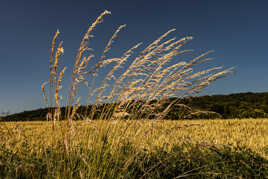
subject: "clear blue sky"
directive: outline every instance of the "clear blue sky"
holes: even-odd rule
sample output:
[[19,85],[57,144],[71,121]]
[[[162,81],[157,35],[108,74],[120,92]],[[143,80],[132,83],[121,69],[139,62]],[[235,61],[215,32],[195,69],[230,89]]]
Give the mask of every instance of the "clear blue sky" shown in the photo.
[[112,16],[105,16],[103,24],[99,25],[95,31],[96,39],[93,46],[96,50],[101,49],[114,30],[121,24],[127,24],[127,28],[122,31],[113,46],[111,53],[117,54],[139,42],[147,44],[172,28],[178,29],[173,35],[179,38],[189,34],[196,38],[188,44],[186,48],[191,48],[200,53],[209,50],[216,51],[211,56],[216,58],[212,63],[229,67],[235,66],[236,74],[227,79],[220,80],[209,86],[202,94],[224,94],[244,92],[261,92],[268,91],[268,34],[268,14],[267,10],[268,4],[267,0],[164,0],[72,0],[1,0],[0,5],[0,107],[0,113],[8,110],[15,112],[43,107],[42,95],[39,87],[48,77],[48,59],[50,42],[57,28],[62,32],[60,38],[64,40],[65,53],[61,62],[71,66],[74,62],[74,58],[82,36],[98,15],[106,9],[112,12]]

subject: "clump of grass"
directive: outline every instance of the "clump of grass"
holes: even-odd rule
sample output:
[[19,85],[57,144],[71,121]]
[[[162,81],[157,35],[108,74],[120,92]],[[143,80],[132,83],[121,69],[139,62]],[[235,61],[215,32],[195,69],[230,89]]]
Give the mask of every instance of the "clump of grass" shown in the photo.
[[[199,71],[194,70],[196,65],[212,60],[212,58],[205,57],[212,52],[208,51],[188,61],[182,61],[174,59],[187,53],[192,52],[192,50],[182,49],[182,46],[194,38],[190,36],[179,39],[173,38],[165,40],[176,29],[171,29],[158,38],[142,50],[137,56],[133,56],[133,51],[140,47],[142,43],[138,43],[118,57],[112,58],[107,58],[107,53],[111,48],[113,42],[121,31],[126,25],[119,26],[107,43],[99,60],[91,68],[87,67],[89,63],[95,56],[92,51],[89,52],[88,43],[96,26],[102,22],[105,15],[112,14],[106,10],[92,24],[83,37],[75,59],[66,107],[66,113],[61,118],[59,90],[61,87],[61,82],[65,68],[59,73],[58,71],[59,65],[58,60],[63,51],[62,43],[60,43],[56,49],[56,40],[60,34],[58,30],[52,40],[51,52],[49,60],[50,71],[49,76],[49,103],[47,99],[45,88],[46,82],[41,86],[44,97],[45,104],[49,107],[56,107],[48,113],[47,119],[56,121],[63,118],[68,120],[69,127],[72,127],[72,122],[77,114],[80,99],[78,93],[78,89],[83,85],[87,86],[89,90],[87,101],[92,101],[92,108],[87,112],[83,118],[93,119],[98,109],[99,104],[105,104],[100,112],[99,119],[105,120],[112,119],[119,112],[128,112],[131,119],[146,119],[153,115],[157,119],[163,119],[173,105],[179,104],[179,99],[183,97],[191,95],[200,91],[212,82],[232,72],[232,68],[220,71],[223,67],[215,67],[209,68]],[[96,80],[100,73],[106,76],[100,85],[96,86]],[[178,97],[173,101],[163,109],[163,104],[172,97]],[[105,75],[102,70],[108,65],[113,67]],[[126,65],[127,60],[132,59],[131,65]]]
[[[58,30],[52,41],[51,54],[49,60],[49,81],[41,86],[45,103],[50,109],[46,119],[54,121],[52,130],[50,134],[51,140],[49,145],[39,148],[39,152],[35,153],[25,140],[21,146],[20,155],[16,155],[18,151],[9,146],[2,146],[3,150],[9,151],[13,157],[6,157],[15,161],[16,165],[21,165],[20,160],[28,164],[41,162],[41,168],[27,167],[20,173],[21,169],[13,166],[3,165],[3,171],[11,171],[10,176],[22,176],[27,177],[36,175],[35,170],[39,171],[48,177],[83,178],[142,178],[219,177],[264,177],[267,173],[267,161],[251,151],[243,148],[232,148],[228,146],[206,145],[195,144],[190,140],[171,145],[163,143],[162,135],[157,137],[156,122],[149,123],[144,135],[144,140],[139,140],[140,148],[132,140],[140,134],[143,119],[150,119],[152,115],[155,120],[161,121],[168,113],[172,105],[180,105],[179,99],[199,92],[212,82],[232,72],[232,68],[223,70],[219,67],[207,68],[201,71],[195,70],[197,65],[212,60],[206,56],[212,52],[206,52],[188,61],[175,61],[177,57],[193,51],[181,49],[184,45],[194,38],[188,37],[178,39],[174,38],[166,39],[175,29],[169,30],[146,47],[137,55],[133,55],[134,51],[141,47],[141,42],[126,50],[120,57],[107,58],[108,54],[113,42],[125,25],[119,26],[107,43],[100,58],[91,66],[87,66],[94,57],[93,51],[89,51],[88,43],[96,26],[102,22],[105,15],[112,14],[108,11],[104,11],[89,28],[82,40],[75,59],[67,100],[65,114],[61,113],[60,97],[59,92],[65,68],[59,69],[59,58],[63,51],[62,42],[56,47],[56,40],[60,34]],[[77,90],[83,85],[89,88],[87,100],[92,102],[92,106],[85,111],[84,116],[78,116],[80,98]],[[89,128],[81,129],[73,120],[78,117],[86,120]],[[134,121],[111,120],[114,119],[121,119],[126,116]],[[99,86],[94,82],[105,75]],[[106,74],[102,74],[107,65],[111,67]],[[178,97],[173,102],[166,104],[172,97]],[[48,95],[46,95],[45,84],[49,84]],[[94,125],[93,119],[99,119],[99,125]],[[63,118],[68,122],[56,122]],[[117,123],[124,122],[123,128]],[[131,64],[125,63],[132,58]],[[170,133],[168,128],[164,133]],[[87,140],[79,140],[80,137]],[[9,156],[8,152],[3,156]]]

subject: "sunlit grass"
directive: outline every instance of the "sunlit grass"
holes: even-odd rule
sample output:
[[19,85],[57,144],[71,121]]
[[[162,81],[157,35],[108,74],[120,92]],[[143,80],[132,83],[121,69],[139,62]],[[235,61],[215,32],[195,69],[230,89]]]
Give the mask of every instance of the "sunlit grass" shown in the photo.
[[[209,67],[200,71],[196,70],[196,65],[212,60],[206,57],[210,52],[203,53],[187,61],[174,61],[175,57],[193,51],[180,49],[193,37],[187,37],[180,39],[173,38],[166,40],[167,36],[176,29],[169,30],[142,50],[137,56],[132,57],[133,61],[126,67],[125,63],[142,43],[135,45],[120,56],[115,58],[107,58],[107,53],[118,34],[125,25],[119,26],[106,45],[100,59],[92,66],[87,66],[95,55],[89,51],[88,44],[96,25],[100,24],[103,20],[103,16],[111,13],[105,10],[88,29],[81,41],[74,63],[65,112],[61,112],[61,98],[60,91],[65,69],[59,65],[59,58],[64,52],[62,42],[56,48],[56,41],[60,31],[57,31],[52,41],[49,62],[49,80],[41,85],[45,104],[49,109],[46,117],[49,122],[18,122],[0,123],[0,177],[5,178],[155,178],[208,177],[261,177],[268,175],[267,146],[268,139],[267,120],[262,119],[248,120],[224,120],[166,121],[162,120],[168,113],[172,105],[190,109],[186,105],[180,104],[180,99],[200,91],[214,81],[232,72],[232,68],[224,70],[220,67]],[[78,93],[81,86],[85,86],[90,90],[87,99],[94,98],[92,107],[87,109],[82,115],[78,112],[81,98]],[[105,76],[98,87],[95,83],[98,75]],[[106,75],[101,72],[108,65],[113,65]],[[172,97],[179,97],[168,104],[167,101]],[[127,112],[130,120],[122,120]],[[116,75],[119,69],[123,69],[121,74]],[[100,104],[106,104],[101,109]]]
[[[99,134],[104,131],[109,131],[110,142],[120,142],[120,140],[127,140],[134,144],[138,149],[148,149],[150,150],[156,146],[162,146],[168,144],[173,145],[185,142],[198,143],[204,145],[221,145],[244,146],[260,154],[268,159],[268,154],[265,150],[268,146],[268,119],[234,119],[232,120],[201,120],[165,121],[147,121],[149,120],[131,121],[116,120],[110,121],[79,121],[74,123],[75,129],[72,143],[75,145],[81,142],[86,142],[89,147]],[[45,146],[50,146],[53,142],[62,140],[62,136],[66,131],[64,122],[59,122],[58,129],[54,133],[51,127],[52,123],[48,122],[11,122],[9,123],[1,123],[1,138],[5,138],[0,143],[4,143],[8,144],[8,141],[27,139],[31,143],[29,144],[39,143]]]
[[116,120],[78,121],[73,123],[72,135],[68,135],[69,130],[66,121],[60,121],[55,125],[51,122],[13,122],[1,123],[0,138],[0,177],[5,178],[109,178],[164,178],[185,177],[189,178],[204,177],[263,177],[268,175],[268,156],[267,148],[268,132],[267,128],[268,124],[268,119],[253,119],[237,120],[198,120],[192,121]]

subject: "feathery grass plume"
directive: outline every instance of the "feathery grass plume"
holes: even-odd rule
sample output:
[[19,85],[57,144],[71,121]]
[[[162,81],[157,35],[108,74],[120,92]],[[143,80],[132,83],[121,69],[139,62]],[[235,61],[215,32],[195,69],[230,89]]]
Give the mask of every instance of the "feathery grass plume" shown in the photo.
[[[144,55],[141,55],[134,60],[134,61],[121,77],[118,78],[121,83],[126,76],[130,82],[125,86],[127,86],[123,91],[121,94],[126,99],[130,99],[128,100],[134,99],[138,97],[140,99],[150,99],[148,98],[152,92],[148,91],[148,87],[147,88],[147,92],[145,86],[150,86],[149,85],[148,83],[153,81],[154,80],[156,84],[157,83],[156,79],[152,79],[154,78],[158,75],[153,75],[157,68],[159,72],[159,70],[168,60],[177,55],[185,52],[180,52],[175,54],[174,50],[164,55],[160,54],[171,49],[174,44],[170,45],[164,49],[162,48],[166,45],[175,40],[175,38],[168,40],[157,46],[157,45],[160,41],[162,39],[167,36],[170,32],[174,31],[174,29],[166,33],[147,47],[142,53]],[[140,81],[135,81],[136,76],[143,76],[147,77],[147,81],[146,78]],[[149,61],[154,58],[152,57],[159,57],[155,60]],[[151,89],[156,86],[151,85]],[[152,67],[153,68],[148,68],[148,65]],[[155,67],[151,66],[155,65]],[[182,40],[178,41],[181,42]],[[135,87],[133,86],[138,85]],[[189,51],[184,51],[187,52]]]
[[[133,52],[143,43],[139,43],[130,48],[120,56],[111,58],[106,56],[118,34],[126,25],[119,26],[108,41],[104,49],[96,63],[88,70],[88,65],[91,59],[96,55],[91,52],[88,56],[84,53],[89,50],[88,43],[96,26],[102,22],[104,16],[111,13],[105,10],[90,26],[82,39],[75,59],[69,91],[66,104],[65,117],[68,121],[68,125],[69,129],[73,129],[73,121],[78,115],[79,101],[78,90],[83,83],[89,90],[87,101],[94,102],[91,106],[85,109],[84,119],[109,119],[122,118],[126,116],[131,119],[164,119],[169,112],[173,105],[180,106],[180,99],[186,96],[189,96],[200,91],[212,82],[232,72],[232,69],[220,71],[222,67],[214,67],[201,70],[194,70],[197,65],[213,59],[205,57],[211,52],[209,51],[204,53],[188,61],[186,60],[181,61],[178,57],[194,51],[190,49],[181,49],[184,45],[194,38],[190,36],[179,39],[167,37],[176,29],[171,29],[165,33],[148,45],[135,56]],[[53,118],[60,119],[60,103],[59,90],[61,87],[61,82],[65,68],[57,76],[58,70],[58,59],[63,50],[61,42],[56,51],[54,64],[50,60],[50,77],[51,87],[55,86],[56,90],[54,96],[57,108],[53,114]],[[54,52],[55,42],[59,32],[57,32],[52,42],[52,52]],[[103,78],[99,83],[95,83],[100,73]],[[131,57],[133,58],[130,64],[126,63]],[[172,97],[177,97],[176,100],[170,101]],[[108,71],[103,69],[107,67],[111,68]],[[44,91],[44,85],[41,90]]]
[[54,63],[53,68],[54,71],[53,72],[54,79],[53,80],[54,86],[56,86],[57,80],[56,81],[57,77],[58,70],[59,60],[59,56],[63,54],[64,52],[64,50],[62,46],[63,42],[60,42],[58,46],[56,51]]
[[57,48],[55,55],[53,69],[53,73],[54,78],[52,77],[53,86],[55,89],[54,97],[55,99],[55,103],[56,107],[52,113],[53,117],[53,128],[55,127],[56,123],[56,121],[59,121],[61,117],[60,102],[59,91],[61,87],[61,82],[63,74],[66,68],[64,68],[60,73],[58,78],[58,74],[59,58],[64,52],[64,48],[63,50],[62,43],[64,42],[60,42]]
[[[122,85],[123,81],[126,77],[128,73],[126,72],[129,72],[129,68],[127,69],[126,69],[125,73],[124,73],[116,80],[114,85],[113,86],[113,90],[112,88],[111,92],[109,96],[111,100],[112,99],[115,97],[116,93],[116,90],[117,92],[120,88],[120,85]],[[121,59],[119,66],[123,63],[130,57],[134,50],[138,48],[143,43],[139,43],[135,45],[124,53],[121,57],[122,61]]]
[[[94,101],[93,106],[93,107],[91,111],[91,117],[93,117],[97,106],[97,103],[114,103],[118,102],[118,95],[116,95],[117,90],[118,92],[119,86],[123,84],[120,80],[116,79],[115,71],[116,71],[120,68],[122,68],[122,66],[127,60],[130,57],[134,50],[138,48],[142,43],[138,43],[124,53],[123,54],[120,58],[115,58],[103,60],[99,62],[98,62],[94,68],[96,70],[104,66],[113,62],[116,62],[116,64],[108,73],[103,81],[101,86],[93,90],[93,87],[89,88],[89,86],[87,82],[86,85],[90,90],[88,97],[88,101],[95,93],[97,97]],[[103,119],[107,117],[104,116],[114,116],[112,115],[116,110],[117,109],[113,107],[115,107],[118,105],[109,105],[111,106],[106,109],[103,108],[102,114],[105,112],[107,115],[102,115]],[[108,86],[107,82],[113,80],[114,84],[112,87],[112,91],[111,89],[108,96],[104,96],[103,94],[105,90]],[[113,35],[109,42],[116,37],[115,36],[115,35]],[[93,83],[92,86],[94,86],[95,79],[93,79]],[[125,26],[124,25],[119,27],[119,29],[120,29]],[[118,29],[115,33],[116,33],[120,32],[119,31]]]
[[60,46],[57,50],[55,58],[54,69],[55,74],[54,78],[55,92],[54,96],[55,98],[55,102],[57,107],[60,107],[59,97],[58,93],[61,88],[61,84],[64,72],[65,72],[66,68],[65,66],[62,71],[61,71],[59,75],[58,80],[57,80],[58,64],[58,59],[60,54],[63,53],[63,49],[60,44]]
[[54,113],[53,122],[54,120],[54,125],[55,127],[55,122],[60,120],[61,116],[61,112],[60,107],[61,109],[60,101],[61,97],[59,95],[59,91],[62,87],[61,84],[64,72],[65,72],[66,68],[65,66],[60,73],[58,79],[59,80],[55,79],[56,80],[57,80],[56,82],[55,93],[54,95],[56,107]]
[[[165,52],[167,51],[163,50],[164,45],[166,45],[172,41],[168,40],[158,46],[156,46],[160,41],[162,39],[165,37],[175,29],[173,29],[163,35],[147,47],[138,58],[136,58],[129,68],[131,70],[127,70],[126,73],[129,73],[127,78],[131,80],[131,77],[135,79],[138,75],[142,75],[148,77],[143,80],[143,86],[147,86],[150,81],[152,78],[153,73],[161,61],[161,56],[164,60],[163,55],[165,54],[160,54]],[[171,51],[165,56],[171,55],[175,51]],[[165,62],[162,62],[162,66],[165,63]],[[171,46],[167,49],[170,50]],[[125,77],[128,74],[124,74]],[[165,61],[167,62],[168,60]]]
[[57,30],[53,38],[51,46],[51,50],[49,60],[49,106],[52,107],[53,103],[53,83],[54,69],[55,69],[53,65],[52,65],[54,53],[55,46],[57,37],[58,37],[60,33],[59,30]]
[[69,121],[69,125],[71,125],[72,121],[71,122],[72,118],[70,117],[71,113],[71,107],[77,95],[78,86],[79,86],[81,82],[85,82],[84,81],[83,73],[87,66],[88,61],[93,57],[92,55],[87,58],[83,58],[82,62],[81,63],[81,59],[85,51],[88,50],[87,44],[87,40],[91,37],[91,34],[98,23],[99,25],[103,20],[103,16],[112,13],[106,10],[99,16],[98,16],[96,20],[92,24],[82,39],[80,46],[77,53],[73,71],[72,76],[71,87],[69,91],[69,95],[67,99],[67,107],[68,105],[66,116],[65,116]]
[[[62,42],[60,42],[57,48],[54,56],[55,47],[57,38],[60,34],[59,30],[57,30],[53,38],[52,42],[50,55],[49,60],[49,80],[48,82],[44,82],[41,86],[41,92],[42,90],[45,105],[47,106],[49,110],[46,116],[47,121],[48,120],[52,120],[54,121],[53,126],[54,129],[55,125],[55,121],[59,120],[61,115],[60,107],[60,103],[59,90],[61,87],[61,83],[63,75],[64,72],[66,68],[64,68],[60,73],[58,78],[58,74],[59,58],[64,52],[64,48],[63,50]],[[48,102],[45,89],[45,85],[49,82],[49,102]],[[56,105],[56,109],[52,109],[54,108],[54,104]],[[53,61],[53,56],[54,58],[54,64]],[[54,99],[53,101],[53,97],[54,95]],[[55,92],[52,91],[56,90],[55,91]]]
[[119,26],[119,27],[112,36],[108,42],[105,48],[101,57],[101,59],[104,59],[105,58],[105,54],[110,50],[110,46],[112,45],[113,41],[118,35],[118,34],[121,30],[122,29],[125,27],[126,27],[126,25],[123,25]]
[[41,86],[41,89],[43,96],[44,103],[47,108],[48,106],[48,102],[46,94],[45,87],[48,83],[49,82],[43,82]]
[[[163,98],[183,96],[188,95],[192,92],[199,92],[191,89],[202,89],[211,82],[215,80],[220,76],[224,74],[232,72],[231,69],[226,71],[213,74],[207,79],[210,82],[205,82],[194,85],[193,81],[188,80],[220,69],[220,67],[216,67],[199,72],[194,73],[193,68],[196,64],[203,63],[213,59],[209,58],[199,60],[203,57],[210,53],[210,51],[202,54],[192,60],[188,63],[184,62],[179,62],[171,66],[165,67],[168,62],[176,56],[184,53],[192,51],[190,50],[177,51],[184,44],[193,38],[183,38],[183,39],[169,45],[163,49],[162,48],[170,42],[174,40],[172,39],[167,41],[157,46],[151,44],[144,50],[142,55],[135,59],[128,70],[126,70],[124,76],[128,76],[129,80],[128,85],[132,87],[126,88],[121,92],[121,96],[125,99],[138,99],[147,101],[146,105],[151,101],[155,99],[159,99]],[[138,81],[135,81],[137,76],[143,76],[147,77],[142,82]],[[158,58],[150,60],[153,56],[154,58],[156,53]],[[156,40],[157,44],[160,42]],[[124,80],[118,78],[122,81]],[[133,78],[129,78],[131,76]],[[139,84],[136,86],[134,85]]]
[[[101,86],[92,91],[92,94],[90,94],[89,93],[88,98],[96,94],[97,96],[94,103],[93,104],[93,113],[91,114],[93,117],[95,107],[98,102],[108,102],[114,97],[110,95],[108,96],[104,96],[103,94],[106,88],[107,86],[108,88],[108,81],[115,80],[116,78],[114,74],[124,63],[128,58],[133,50],[137,48],[141,44],[138,44],[133,47],[123,54],[120,58],[116,58],[104,59],[106,54],[110,48],[111,45],[113,41],[118,35],[122,28],[123,28],[127,25],[121,25],[114,33],[110,39],[109,40],[105,48],[101,57],[102,61],[98,62],[94,68],[94,70],[98,71],[99,69],[100,68],[112,63],[115,62],[117,63],[108,73],[103,81]],[[88,86],[88,83],[85,84]],[[108,111],[110,110],[109,108]]]
[[177,29],[172,29],[168,31],[161,36],[152,43],[140,53],[144,54],[149,53],[152,49],[156,48],[159,42],[162,40],[172,32],[176,30]]

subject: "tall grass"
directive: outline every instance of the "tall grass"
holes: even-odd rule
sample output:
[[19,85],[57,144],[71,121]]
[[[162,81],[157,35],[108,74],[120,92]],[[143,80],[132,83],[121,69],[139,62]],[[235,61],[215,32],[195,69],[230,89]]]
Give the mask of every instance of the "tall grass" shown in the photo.
[[[0,178],[98,178],[264,178],[268,176],[267,129],[267,120],[263,119],[253,120],[247,119],[243,120],[215,120],[183,121],[179,122],[175,121],[121,120],[110,121],[106,120],[80,121],[73,123],[75,127],[75,135],[70,136],[69,148],[65,146],[63,134],[68,131],[67,121],[58,122],[53,130],[51,122],[15,122],[1,123],[0,130]],[[104,130],[103,126],[110,126],[111,131]]]
[[[231,177],[263,176],[267,170],[262,169],[267,165],[263,163],[264,159],[249,150],[238,147],[234,149],[224,145],[219,147],[213,143],[203,146],[194,144],[191,140],[172,145],[167,142],[157,147],[155,143],[166,140],[157,134],[156,123],[152,122],[148,123],[144,142],[140,139],[140,144],[147,147],[139,148],[131,142],[139,133],[144,120],[152,118],[159,121],[167,115],[172,105],[180,105],[180,98],[192,95],[201,91],[211,83],[232,73],[232,68],[225,70],[218,66],[201,70],[196,70],[198,65],[213,59],[208,57],[211,51],[203,53],[187,61],[182,61],[179,57],[193,50],[182,49],[184,45],[193,39],[193,37],[186,37],[179,39],[167,37],[176,29],[169,30],[143,49],[136,55],[132,55],[142,44],[138,43],[124,52],[121,56],[112,58],[106,57],[113,43],[125,25],[119,26],[107,43],[99,59],[91,66],[87,65],[96,55],[89,51],[88,44],[97,25],[103,22],[104,15],[112,14],[108,11],[104,11],[89,28],[83,37],[74,62],[65,113],[61,114],[60,105],[60,91],[63,76],[66,68],[60,69],[59,58],[64,51],[62,42],[56,48],[56,40],[60,34],[58,30],[53,38],[49,63],[49,80],[42,85],[45,104],[52,109],[47,113],[47,119],[53,121],[51,136],[52,146],[49,152],[43,154],[49,157],[54,157],[58,161],[65,161],[59,164],[51,161],[59,170],[59,176],[87,178],[154,178],[193,177],[197,176],[206,177],[216,177],[220,176]],[[78,89],[84,85],[89,89],[87,101],[92,101],[92,106],[85,110],[83,114],[79,113],[80,99]],[[82,132],[74,120],[78,118],[88,120],[83,124],[92,127]],[[105,76],[101,83],[96,83],[99,76]],[[108,66],[112,66],[105,75],[104,70]],[[99,119],[99,125],[94,125],[94,119]],[[177,98],[171,102],[166,102],[173,97]],[[63,118],[68,122],[57,122]],[[133,120],[119,120],[126,117]],[[87,140],[76,140],[80,137]],[[92,130],[97,131],[91,136]],[[246,168],[250,171],[244,174]],[[53,146],[57,146],[54,153]],[[247,165],[247,161],[251,161],[250,165]],[[45,88],[48,83],[48,89]],[[187,124],[181,127],[187,127]],[[122,121],[123,125],[119,125]]]
[[[82,40],[75,59],[64,113],[61,109],[61,98],[60,91],[66,68],[59,65],[59,59],[64,52],[63,43],[56,43],[60,34],[58,30],[52,40],[49,61],[49,80],[41,85],[45,104],[49,109],[47,115],[47,120],[52,122],[0,123],[0,178],[143,178],[267,178],[268,174],[266,120],[246,120],[241,123],[237,120],[229,121],[166,121],[162,120],[168,113],[172,105],[187,107],[180,104],[179,99],[199,92],[212,82],[232,72],[232,68],[221,71],[221,67],[208,68],[200,71],[194,69],[198,64],[207,62],[212,59],[205,57],[211,52],[206,52],[188,61],[176,61],[176,57],[192,51],[182,49],[183,45],[193,39],[188,37],[180,39],[173,38],[166,39],[174,29],[168,31],[140,51],[139,55],[135,56],[132,53],[140,47],[141,43],[135,45],[124,52],[119,58],[108,58],[108,53],[116,38],[125,25],[119,26],[105,46],[98,60],[92,66],[88,66],[94,55],[87,45],[96,26],[102,22],[105,15],[112,14],[108,11],[104,11],[89,28]],[[84,85],[89,89],[87,100],[93,103],[81,113],[78,89]],[[101,84],[97,83],[98,76],[105,76]],[[108,66],[113,67],[104,75],[104,69]],[[168,101],[171,97],[178,97],[173,102]],[[74,119],[83,119],[78,122]]]
[[[103,22],[104,15],[112,14],[106,10],[92,24],[83,37],[75,59],[66,107],[66,112],[63,117],[60,110],[60,98],[59,91],[61,88],[61,83],[65,68],[59,71],[59,58],[63,51],[62,41],[56,48],[56,40],[60,34],[58,30],[52,40],[49,62],[49,81],[41,85],[45,103],[49,107],[56,107],[47,114],[48,120],[58,121],[63,118],[68,120],[69,127],[71,127],[74,118],[78,115],[77,111],[79,107],[80,98],[77,90],[84,85],[89,89],[87,101],[92,101],[92,108],[88,110],[82,118],[85,119],[94,119],[98,110],[101,110],[98,118],[104,120],[119,118],[128,112],[130,119],[148,119],[150,115],[157,119],[163,119],[168,112],[172,105],[179,105],[179,99],[193,94],[199,92],[212,82],[232,72],[232,68],[223,70],[222,67],[215,67],[209,68],[199,71],[195,69],[198,64],[213,60],[207,56],[211,51],[203,53],[196,57],[188,61],[176,60],[179,56],[193,51],[182,49],[183,45],[194,39],[190,36],[179,39],[173,38],[168,39],[168,37],[175,29],[169,30],[139,52],[135,57],[132,53],[143,44],[139,43],[124,52],[121,56],[112,58],[107,58],[107,53],[111,48],[113,42],[121,31],[126,25],[119,26],[107,43],[98,61],[89,68],[88,63],[96,56],[89,49],[88,44],[97,25]],[[96,85],[97,76],[105,76],[100,85]],[[171,103],[163,108],[164,104],[172,97],[177,97],[177,100],[172,101]],[[104,75],[104,68],[108,65],[113,67]],[[45,87],[49,83],[48,96],[48,100],[47,97]],[[105,107],[99,108],[99,104],[105,104]],[[131,60],[130,65],[126,65],[127,60]]]

